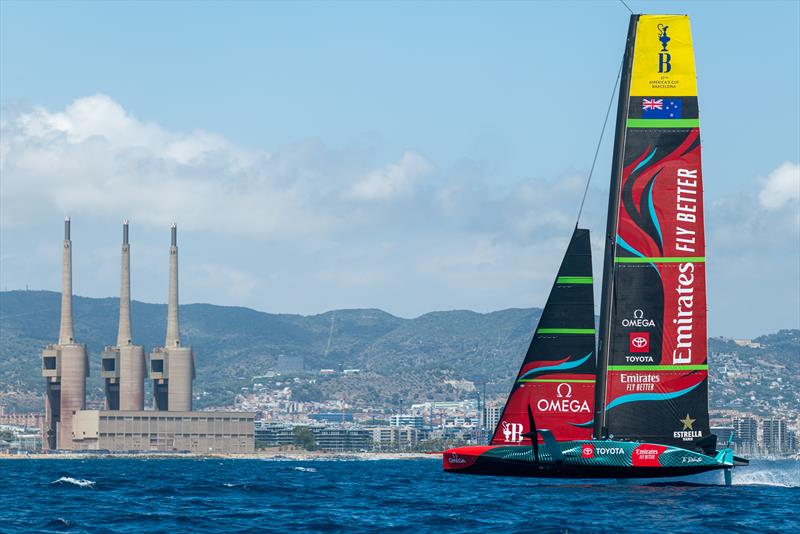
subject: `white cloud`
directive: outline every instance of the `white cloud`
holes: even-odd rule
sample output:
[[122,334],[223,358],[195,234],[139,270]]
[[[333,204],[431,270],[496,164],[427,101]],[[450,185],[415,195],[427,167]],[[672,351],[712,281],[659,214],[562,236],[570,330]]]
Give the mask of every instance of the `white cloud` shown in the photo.
[[388,165],[382,169],[371,172],[363,179],[357,182],[350,188],[349,196],[366,200],[384,200],[407,195],[411,193],[418,180],[432,171],[433,167],[431,163],[419,154],[410,151],[406,151],[399,162]]
[[[754,191],[743,191],[720,198],[707,200],[707,231],[710,250],[724,251],[733,263],[739,260],[742,254],[753,252],[763,255],[763,247],[775,246],[782,250],[787,250],[785,245],[793,243],[789,251],[798,249],[797,240],[800,235],[800,207],[797,202],[800,187],[799,166],[795,163],[787,162],[772,170],[759,188],[757,179],[752,181]],[[753,200],[757,189],[758,203]]]
[[[0,157],[2,196],[0,223],[4,227],[23,227],[54,212],[100,217],[129,218],[140,224],[160,227],[174,220],[197,230],[212,230],[230,235],[277,238],[327,234],[361,222],[363,214],[348,204],[365,199],[388,198],[412,194],[415,182],[433,168],[422,156],[408,150],[398,161],[376,169],[350,164],[347,153],[334,153],[315,142],[290,147],[275,153],[238,146],[218,135],[199,130],[187,133],[167,131],[158,125],[139,120],[106,95],[97,95],[79,99],[59,113],[37,108],[3,117]],[[354,191],[354,199],[345,192]]]
[[[574,173],[550,179],[512,180],[487,170],[485,162],[464,160],[445,170],[411,149],[392,161],[373,162],[380,148],[352,152],[331,150],[319,142],[300,143],[273,151],[240,146],[210,131],[176,132],[137,118],[106,95],[78,99],[61,112],[38,108],[2,114],[0,125],[0,226],[4,239],[0,261],[0,287],[43,286],[57,288],[59,255],[53,255],[52,235],[42,230],[42,221],[58,222],[64,214],[111,224],[129,217],[136,228],[137,294],[164,300],[163,247],[138,236],[155,235],[176,219],[185,235],[202,232],[204,249],[185,264],[182,298],[187,302],[205,301],[248,306],[282,312],[315,312],[338,307],[380,307],[408,316],[432,310],[459,307],[486,311],[503,307],[542,305],[569,238],[584,185],[584,177]],[[771,172],[761,185],[754,179],[750,191],[707,200],[710,301],[713,333],[724,331],[720,322],[733,320],[719,309],[763,309],[766,302],[781,304],[795,288],[800,224],[798,164],[787,162]],[[82,229],[80,250],[89,251],[108,246],[108,254],[76,254],[76,280],[81,294],[104,296],[116,293],[118,263],[115,246],[91,242]],[[607,192],[591,189],[581,225],[593,229],[596,278],[600,273]],[[779,313],[791,319],[797,315],[786,304]],[[744,301],[731,287],[751,289]]]
[[759,200],[762,206],[769,210],[781,209],[785,204],[796,202],[800,199],[800,165],[787,161],[770,173],[767,178],[763,188],[759,194]]

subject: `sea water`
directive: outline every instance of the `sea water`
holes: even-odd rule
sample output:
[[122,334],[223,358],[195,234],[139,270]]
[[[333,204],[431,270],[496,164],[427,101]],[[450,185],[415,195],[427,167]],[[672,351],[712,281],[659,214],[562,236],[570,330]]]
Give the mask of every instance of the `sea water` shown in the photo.
[[0,460],[0,532],[255,532],[292,532],[315,531],[338,532],[550,532],[799,532],[800,461],[755,461],[748,467],[735,468],[732,487],[673,485],[630,485],[607,481],[562,481],[444,474],[439,458],[415,460],[347,461],[280,461],[200,459],[170,459]]

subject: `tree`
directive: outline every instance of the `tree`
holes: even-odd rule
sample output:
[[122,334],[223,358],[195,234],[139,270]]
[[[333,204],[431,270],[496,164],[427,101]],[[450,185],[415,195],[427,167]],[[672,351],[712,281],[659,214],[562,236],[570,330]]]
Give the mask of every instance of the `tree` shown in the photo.
[[293,441],[294,445],[301,447],[307,450],[311,451],[316,449],[316,441],[312,430],[308,427],[295,426],[293,430]]

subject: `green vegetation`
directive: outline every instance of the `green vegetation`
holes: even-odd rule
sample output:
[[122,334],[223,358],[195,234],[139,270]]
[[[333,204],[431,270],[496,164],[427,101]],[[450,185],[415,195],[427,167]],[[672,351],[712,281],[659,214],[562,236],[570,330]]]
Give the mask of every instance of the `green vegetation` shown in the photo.
[[306,450],[312,451],[316,449],[316,441],[312,430],[308,427],[296,426],[293,430],[293,444]]
[[[455,400],[477,395],[476,391],[460,390],[446,381],[467,379],[481,388],[484,381],[490,398],[508,392],[541,312],[537,309],[511,309],[485,314],[459,310],[426,314],[414,319],[402,319],[375,309],[340,310],[312,316],[261,313],[247,308],[192,304],[181,306],[181,331],[184,345],[193,347],[197,361],[196,404],[197,408],[230,405],[238,393],[258,382],[270,388],[291,387],[293,401],[343,400],[354,406],[368,406],[394,412],[417,402]],[[794,377],[800,376],[800,330],[783,330],[752,340],[761,346],[739,346],[731,340],[710,339],[711,406],[743,409],[766,414],[777,408],[795,409],[800,403],[800,385]],[[43,383],[40,371],[40,352],[44,346],[57,340],[60,294],[43,291],[0,291],[0,403],[10,411],[41,411]],[[91,375],[86,386],[89,401],[101,399],[100,352],[116,339],[118,300],[74,297],[75,338],[88,345]],[[163,344],[166,324],[166,305],[132,302],[133,338],[148,350]],[[276,370],[279,354],[303,360],[307,372],[298,384],[289,376],[264,377],[268,372]],[[318,375],[319,369],[360,369],[359,373]]]
[[[196,406],[200,408],[230,404],[240,390],[264,379],[252,379],[275,369],[279,355],[302,357],[306,370],[318,379],[317,384],[298,388],[293,394],[304,401],[339,397],[390,409],[425,400],[454,400],[465,395],[442,381],[449,379],[487,380],[489,393],[507,390],[541,311],[536,309],[512,309],[486,314],[465,311],[435,312],[413,319],[402,319],[375,309],[340,310],[312,316],[261,313],[247,308],[193,304],[181,306],[181,332],[184,345],[193,347],[197,361]],[[12,291],[0,293],[0,401],[11,410],[41,411],[40,352],[44,346],[57,340],[60,300],[59,293],[44,291]],[[90,376],[87,383],[88,401],[101,399],[103,390],[99,367],[102,349],[116,339],[118,299],[73,298],[75,338],[87,345],[90,359]],[[146,351],[163,344],[166,325],[166,305],[132,302],[134,341],[145,346]],[[319,369],[361,369],[361,374],[322,377],[317,374]]]

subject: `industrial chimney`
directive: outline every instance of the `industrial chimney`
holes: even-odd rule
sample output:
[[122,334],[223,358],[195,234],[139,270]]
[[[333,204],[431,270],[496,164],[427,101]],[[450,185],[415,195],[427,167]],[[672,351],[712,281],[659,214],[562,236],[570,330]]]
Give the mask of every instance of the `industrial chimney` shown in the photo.
[[102,361],[102,375],[105,379],[105,406],[107,410],[118,410],[139,411],[144,409],[144,386],[145,360],[143,346],[132,344],[130,306],[130,263],[129,224],[127,220],[123,222],[123,233],[121,259],[121,277],[119,322],[116,346],[105,348]]
[[154,350],[150,357],[149,373],[153,383],[154,409],[162,411],[192,411],[192,381],[195,376],[194,356],[190,347],[181,347],[179,329],[177,225],[173,223],[171,227],[171,243],[169,251],[169,278],[167,324],[165,346]]
[[48,345],[42,352],[42,374],[46,379],[45,416],[45,429],[43,439],[43,447],[51,449],[73,449],[72,433],[73,421],[76,411],[85,409],[86,378],[89,374],[88,359],[84,345],[75,343],[74,339],[72,309],[72,248],[70,232],[70,220],[67,216],[64,225],[64,237],[62,257],[62,281],[61,312],[58,344]]

